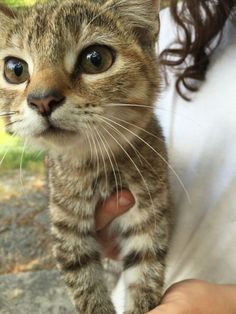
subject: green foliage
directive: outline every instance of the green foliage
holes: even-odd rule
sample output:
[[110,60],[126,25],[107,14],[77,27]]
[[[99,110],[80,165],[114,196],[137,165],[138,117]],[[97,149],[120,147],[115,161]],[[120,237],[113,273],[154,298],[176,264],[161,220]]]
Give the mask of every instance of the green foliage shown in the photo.
[[9,6],[18,6],[31,5],[36,1],[34,0],[0,0],[0,2]]
[[43,153],[36,152],[32,150],[24,150],[22,146],[17,146],[15,147],[10,149],[7,147],[1,147],[0,154],[0,172],[3,172],[14,169],[25,169],[35,171],[42,171],[44,167],[43,165],[43,161],[44,157]]

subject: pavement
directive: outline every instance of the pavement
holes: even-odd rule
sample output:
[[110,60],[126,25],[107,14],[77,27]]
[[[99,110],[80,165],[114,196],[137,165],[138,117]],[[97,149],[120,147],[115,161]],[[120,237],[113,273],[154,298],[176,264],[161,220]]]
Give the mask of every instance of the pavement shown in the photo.
[[55,267],[55,262],[51,255],[50,226],[50,222],[47,208],[48,206],[48,195],[45,174],[41,173],[34,173],[16,170],[8,173],[1,173],[0,176],[0,314],[75,314],[66,290]]
[[68,297],[66,289],[60,279],[59,273],[55,270],[41,270],[43,271],[38,271],[14,274],[2,275],[0,277],[0,313],[3,314],[75,314],[72,304]]

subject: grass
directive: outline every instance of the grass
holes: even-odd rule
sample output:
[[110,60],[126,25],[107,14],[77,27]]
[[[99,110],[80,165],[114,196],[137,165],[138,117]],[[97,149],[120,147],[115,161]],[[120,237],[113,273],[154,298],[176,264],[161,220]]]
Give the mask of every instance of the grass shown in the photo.
[[13,169],[21,169],[19,168],[35,171],[43,171],[43,163],[44,155],[32,149],[24,149],[24,145],[22,143],[18,138],[10,136],[3,131],[3,126],[1,122],[0,125],[1,129],[0,134],[0,172],[4,172]]
[[19,6],[30,5],[34,3],[36,1],[32,0],[1,0],[1,3],[11,6]]

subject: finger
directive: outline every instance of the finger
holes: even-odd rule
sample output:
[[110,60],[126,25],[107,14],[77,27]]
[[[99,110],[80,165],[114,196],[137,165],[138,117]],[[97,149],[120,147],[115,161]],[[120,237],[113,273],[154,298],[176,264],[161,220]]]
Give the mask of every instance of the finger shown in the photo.
[[126,190],[122,190],[121,192],[115,193],[110,197],[96,209],[95,215],[96,229],[98,231],[102,229],[118,216],[121,215],[127,211],[135,204],[135,200],[133,196],[130,191]]

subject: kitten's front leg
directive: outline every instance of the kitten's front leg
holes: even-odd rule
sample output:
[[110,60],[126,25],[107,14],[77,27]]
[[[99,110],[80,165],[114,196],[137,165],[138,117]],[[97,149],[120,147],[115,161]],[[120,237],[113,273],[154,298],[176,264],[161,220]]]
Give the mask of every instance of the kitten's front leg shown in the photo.
[[99,249],[94,232],[94,218],[93,213],[82,215],[79,217],[59,206],[52,203],[50,208],[52,216],[53,224],[52,230],[55,240],[54,249],[54,253],[58,262],[60,270],[62,271],[64,280],[68,288],[74,302],[77,311],[81,314],[115,314],[114,307],[109,297],[107,289],[104,282],[102,265],[101,264]]
[[[153,209],[149,208],[150,216],[144,215],[145,218],[141,219],[141,209],[135,208],[131,209],[126,218],[130,223],[130,227],[125,228],[123,223],[123,233],[121,242],[122,254],[124,269],[123,277],[125,282],[126,288],[125,314],[144,314],[155,308],[160,302],[163,291],[164,274],[166,253],[167,253],[168,241],[169,223],[167,218],[163,213],[162,217],[156,214],[157,219],[151,214]],[[136,219],[131,217],[131,216],[136,217]]]

